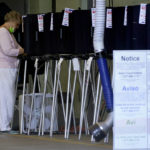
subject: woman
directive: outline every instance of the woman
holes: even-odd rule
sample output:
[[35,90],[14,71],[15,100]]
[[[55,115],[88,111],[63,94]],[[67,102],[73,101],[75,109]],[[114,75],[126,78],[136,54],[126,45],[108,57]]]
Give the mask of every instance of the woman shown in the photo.
[[18,63],[17,56],[24,53],[24,49],[17,43],[13,35],[13,34],[18,27],[19,29],[19,25],[21,24],[22,19],[19,13],[14,11],[11,11],[5,15],[4,19],[5,23],[1,26],[0,27],[0,131],[10,131],[11,129],[11,123],[13,118],[13,114],[15,101],[15,84],[17,69]]

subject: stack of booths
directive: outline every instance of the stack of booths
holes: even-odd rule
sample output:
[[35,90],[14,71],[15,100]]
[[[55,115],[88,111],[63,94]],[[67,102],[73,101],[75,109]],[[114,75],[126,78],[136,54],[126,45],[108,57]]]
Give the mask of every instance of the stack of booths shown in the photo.
[[[23,21],[24,33],[21,28],[16,32],[16,38],[20,44],[24,47],[26,53],[30,56],[58,55],[62,54],[81,55],[87,55],[94,52],[93,49],[93,33],[94,29],[92,26],[92,19],[91,10],[75,10],[69,14],[69,26],[63,26],[62,24],[64,13],[64,11],[55,13],[51,13],[43,14],[43,31],[39,32],[38,21],[38,14],[29,14],[23,17]],[[150,5],[147,5],[146,14],[146,24],[139,24],[140,5],[136,6],[127,6],[127,22],[124,26],[125,12],[126,7],[107,8],[112,10],[112,28],[105,28],[104,42],[105,44],[105,52],[104,50],[105,55],[112,58],[112,54],[113,50],[141,50],[150,49],[150,41],[149,43],[150,35]],[[34,62],[31,59],[30,66],[28,72],[33,74]],[[51,25],[54,25],[51,31]],[[40,64],[45,63],[41,61]],[[42,74],[45,68],[41,72]]]
[[127,9],[127,22],[126,26],[124,23],[125,15],[125,7],[117,7],[112,9],[112,27],[111,29],[107,28],[105,30],[105,48],[107,52],[107,54],[112,54],[113,50],[143,50],[150,49],[150,42],[148,42],[150,38],[149,36],[150,28],[150,20],[149,22],[150,14],[150,5],[147,5],[146,14],[146,24],[139,24],[140,6],[141,5],[137,6],[128,6]]
[[35,56],[63,54],[84,54],[93,53],[92,28],[91,11],[87,10],[77,10],[75,11],[69,15],[69,26],[63,26],[62,24],[63,16],[64,12],[58,13],[53,13],[53,30],[50,30],[51,22],[51,17],[52,13],[48,13],[43,15],[44,30],[41,32],[39,32],[37,15],[36,14],[32,15],[28,15],[23,19],[24,25],[24,44],[25,52],[29,54],[30,55]]
[[[32,56],[55,55],[63,54],[82,55],[86,55],[93,52],[93,32],[91,12],[90,10],[75,10],[69,14],[69,26],[63,26],[62,23],[64,12],[54,13],[49,13],[43,15],[43,19],[44,29],[42,32],[39,32],[37,14],[26,15],[23,20],[24,24],[24,33],[20,33],[18,39],[20,44],[24,46],[25,52]],[[150,5],[147,5],[146,20],[146,24],[139,24],[140,5],[138,6],[131,6],[127,7],[127,24],[124,26],[125,7],[120,7],[112,8],[112,28],[105,28],[105,35],[104,39],[105,47],[105,51],[106,55],[112,55],[113,50],[141,50],[150,49],[150,41],[149,43],[150,36],[149,32],[150,22]],[[51,23],[52,19],[51,18],[52,14],[53,14],[53,30],[50,30]]]

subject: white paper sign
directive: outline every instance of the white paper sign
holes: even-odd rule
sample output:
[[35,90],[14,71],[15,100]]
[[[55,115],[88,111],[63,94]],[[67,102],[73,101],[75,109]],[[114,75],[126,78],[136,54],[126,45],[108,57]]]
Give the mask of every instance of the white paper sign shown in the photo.
[[124,12],[124,26],[127,26],[127,18],[128,10],[128,6],[126,6]]
[[50,27],[50,31],[53,31],[54,30],[53,19],[53,15],[55,14],[51,13],[51,18]]
[[41,14],[37,16],[38,18],[38,26],[39,32],[44,32],[44,17],[43,16],[45,15]]
[[28,16],[24,15],[22,17],[22,32],[24,32],[24,18]]
[[72,61],[73,63],[73,67],[74,71],[80,71],[80,66],[78,58],[73,58]]
[[150,71],[148,63],[150,64],[150,54],[148,59],[147,55],[147,51],[114,51],[114,87],[114,135],[113,139],[114,141],[113,150],[147,150],[148,148],[148,92],[148,88],[147,84],[149,79],[147,78],[150,74],[148,75],[147,72],[149,72],[150,73]]
[[67,8],[65,8],[63,19],[62,25],[65,26],[69,26],[69,14],[73,12],[73,9]]
[[[148,150],[150,149],[150,69],[147,69],[147,84],[148,98]],[[150,64],[150,51],[147,51],[147,65],[149,68]]]
[[141,4],[140,7],[140,13],[139,20],[139,24],[146,24],[146,10],[147,4]]
[[106,18],[106,28],[112,28],[112,9],[107,9]]
[[93,62],[93,57],[89,57],[89,59],[87,61],[86,66],[86,70],[89,71],[90,71],[92,60]]
[[92,27],[95,27],[96,15],[96,8],[91,8],[92,21]]
[[57,69],[60,70],[61,66],[62,63],[64,59],[62,58],[61,57],[58,63]]

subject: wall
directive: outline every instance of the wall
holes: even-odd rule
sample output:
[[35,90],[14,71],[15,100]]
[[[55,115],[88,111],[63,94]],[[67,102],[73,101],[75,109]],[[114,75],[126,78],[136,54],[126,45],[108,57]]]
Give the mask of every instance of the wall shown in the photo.
[[[27,0],[28,2],[28,13],[44,13],[52,11],[52,0]],[[70,8],[77,9],[82,6],[85,10],[87,7],[87,0],[56,0],[56,10],[57,12],[61,12],[64,8],[68,7]]]
[[10,8],[19,12],[22,14],[33,13],[43,13],[50,12],[52,10],[52,6],[51,1],[53,0],[0,0],[0,2],[5,2]]
[[89,4],[88,0],[81,0],[80,5],[81,5],[81,9],[88,9],[88,2]]
[[28,5],[27,3],[28,7],[28,9],[27,13],[29,14],[38,13],[39,11],[39,7],[38,0],[34,1],[36,0],[26,0],[28,1]]
[[15,10],[22,14],[24,14],[26,9],[25,7],[26,5],[25,4],[25,0],[0,0],[0,2],[4,2],[5,3],[13,10]]
[[[141,3],[150,3],[150,0],[113,0],[114,4],[114,6],[119,6],[132,5],[137,5]],[[108,4],[108,0],[107,0],[107,4]]]
[[41,0],[27,0],[28,2],[28,13],[46,13],[51,11],[52,9],[52,7],[51,0],[43,0],[45,1]]
[[[10,8],[15,10],[21,13],[21,14],[32,13],[43,13],[50,12],[52,9],[52,0],[0,0],[0,2],[5,2]],[[81,9],[85,9],[89,8],[89,4],[92,5],[93,0],[56,0],[56,8],[57,12],[59,12],[63,10],[63,9],[67,7],[75,9],[79,9],[77,8],[81,7]],[[142,3],[150,3],[150,0],[113,0],[114,2],[114,6],[119,6],[132,5],[136,5]],[[108,0],[107,0],[107,4],[108,4]]]
[[64,8],[68,8],[77,9],[79,8],[81,4],[80,5],[80,0],[56,0],[56,11],[59,12],[63,10]]
[[[133,5],[137,5],[141,3],[150,3],[150,0],[113,0],[114,6],[118,7],[119,6]],[[88,2],[88,8],[92,7],[93,3],[92,5],[93,1],[96,1],[94,0],[87,0]],[[107,6],[109,5],[109,0],[106,0]],[[81,2],[84,1],[86,0],[81,0]]]
[[52,8],[52,4],[51,0],[39,0],[39,13],[44,13],[51,12]]

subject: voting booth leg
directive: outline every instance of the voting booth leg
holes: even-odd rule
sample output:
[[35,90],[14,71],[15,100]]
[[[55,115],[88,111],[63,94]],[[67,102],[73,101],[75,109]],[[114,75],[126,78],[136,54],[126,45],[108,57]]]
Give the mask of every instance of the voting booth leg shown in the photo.
[[[100,75],[98,75],[97,85],[97,89],[96,96],[94,104],[94,109],[93,122],[93,126],[96,122],[96,115],[98,112],[98,102],[99,98],[98,100],[99,95],[100,83]],[[91,141],[95,141],[94,140],[92,135]]]
[[45,124],[44,126],[45,121],[44,123],[45,119],[45,104],[46,92],[47,88],[48,76],[49,66],[49,62],[48,62],[44,65],[46,65],[45,70],[46,70],[45,73],[45,81],[44,79],[45,82],[44,87],[43,100],[43,104],[42,117],[42,137],[44,134],[44,128]]
[[44,109],[45,107],[45,102],[46,94],[47,86],[48,76],[49,62],[45,62],[45,70],[44,85],[44,91],[43,96],[41,109],[40,118],[39,131],[38,135],[40,135],[41,129],[42,126],[42,135],[44,135],[44,127],[45,113]]
[[65,121],[65,133],[64,138],[67,138],[67,131],[68,127],[67,129],[68,123],[68,119],[69,105],[69,100],[70,96],[69,98],[71,85],[70,83],[71,77],[71,60],[69,60],[69,64],[68,73],[68,80],[67,91],[66,104],[66,108]]
[[[62,90],[61,81],[60,83],[60,78],[58,78],[58,85],[60,92],[61,106],[62,106],[64,121],[65,119],[65,111],[64,100]],[[54,83],[53,83],[52,79],[53,81],[52,76],[53,76],[52,73],[53,75],[52,71],[53,69],[52,68],[48,71],[50,71],[50,75],[51,79],[50,77],[52,90],[54,90],[54,87],[56,87],[56,85],[53,85],[56,84],[54,80]],[[56,70],[54,72],[54,77],[55,79],[56,71]],[[55,69],[56,69],[56,65],[55,64]],[[51,65],[52,67],[52,62]],[[53,61],[53,60],[52,59],[52,61]],[[55,61],[56,61],[56,60],[55,59]]]
[[34,79],[33,90],[32,94],[31,107],[29,118],[29,123],[28,130],[27,134],[30,135],[30,129],[31,125],[32,115],[34,103],[35,93],[36,83],[38,68],[38,60],[36,57],[35,64],[35,70]]
[[[87,63],[85,63],[84,68],[83,82],[82,89],[82,94],[81,103],[80,118],[80,123],[79,132],[79,136],[78,137],[80,141],[81,138],[83,122],[83,119],[85,119],[85,128],[88,122],[87,121],[87,117],[85,112],[85,108],[87,95],[89,82],[90,76],[90,67],[88,70],[86,69],[87,65]],[[87,75],[87,79],[86,76],[86,71],[88,73]]]
[[[18,85],[19,76],[20,70],[20,61],[19,59],[19,64],[18,65],[16,78],[15,89],[15,94],[16,92],[15,96],[15,100],[16,102],[17,94],[18,89],[17,91]],[[14,116],[11,123],[11,130],[13,128]],[[15,108],[13,112],[13,117],[14,115],[15,109],[18,107],[16,105],[14,106]]]
[[[70,127],[71,119],[72,113],[74,117],[74,115],[73,111],[74,113],[73,109],[74,97],[74,96],[76,84],[77,76],[77,71],[75,71],[74,80],[72,93],[71,98],[71,104],[69,114],[69,118],[67,132],[67,138],[69,138]],[[76,126],[74,122],[74,127],[76,133]],[[75,121],[75,118],[74,119]]]
[[60,76],[60,68],[58,67],[58,63],[56,60],[55,65],[55,72],[54,81],[53,96],[52,108],[51,115],[51,120],[50,124],[51,122],[50,129],[50,135],[52,138],[53,134],[53,127],[54,117],[56,109],[56,103],[58,91],[58,87],[59,83],[58,80]]
[[19,120],[20,120],[20,134],[22,134],[24,129],[23,130],[24,124],[24,114],[23,116],[24,110],[24,106],[25,96],[26,86],[26,82],[27,68],[27,60],[25,60],[24,74],[23,88],[22,100],[21,107],[21,116]]

